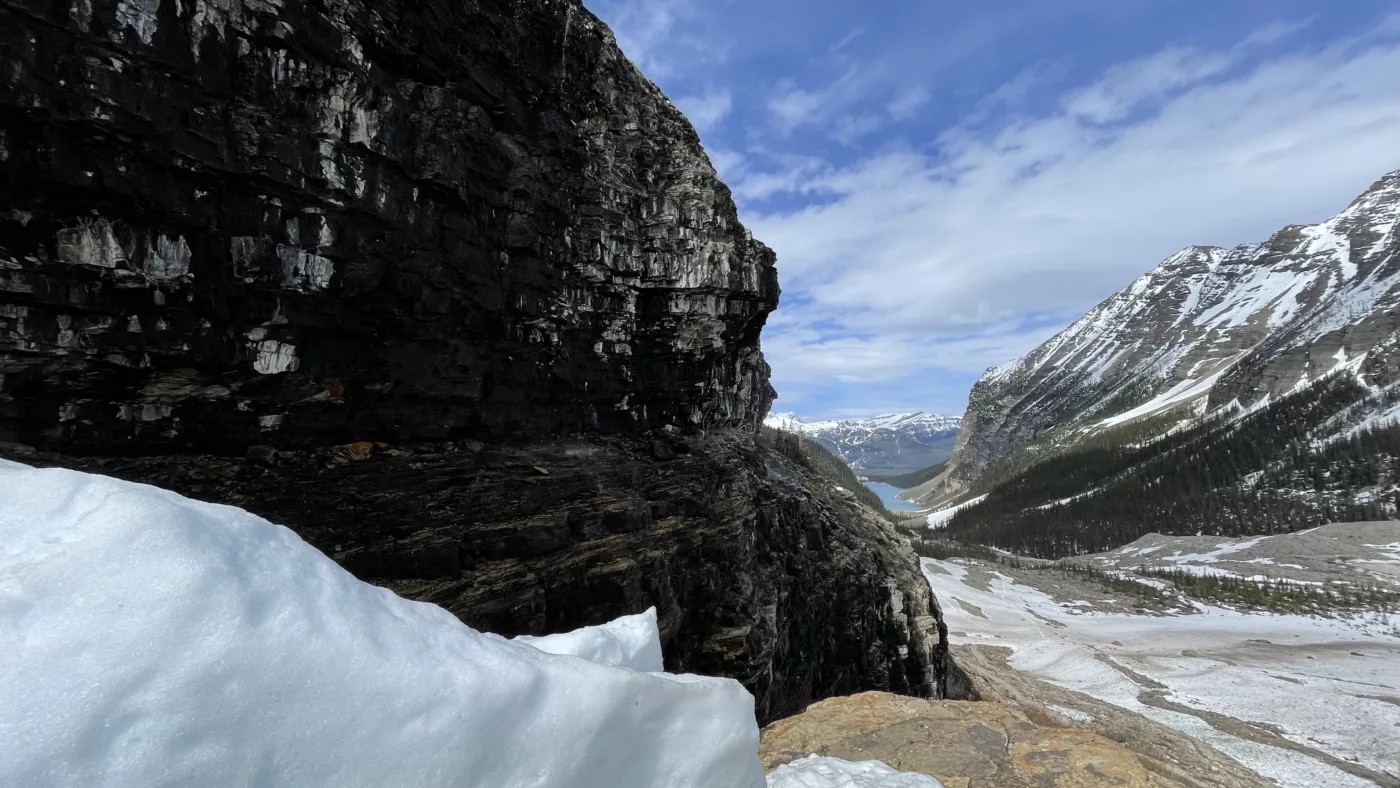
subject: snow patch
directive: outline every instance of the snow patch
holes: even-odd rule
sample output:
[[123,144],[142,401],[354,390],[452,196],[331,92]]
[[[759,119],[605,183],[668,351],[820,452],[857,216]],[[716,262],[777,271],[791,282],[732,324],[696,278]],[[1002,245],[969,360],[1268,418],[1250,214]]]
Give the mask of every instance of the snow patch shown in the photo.
[[[0,675],[25,679],[0,682],[0,784],[137,788],[158,785],[486,786],[490,788],[759,788],[764,785],[752,697],[737,681],[615,668],[475,631],[436,605],[408,601],[356,579],[289,531],[239,509],[197,502],[157,488],[63,470],[0,465]],[[621,625],[635,635],[650,619]],[[877,786],[928,786],[934,783],[886,782]]]
[[879,761],[850,762],[838,758],[811,755],[779,767],[768,775],[768,788],[943,788],[943,784],[930,776],[913,773],[901,773]]
[[951,507],[938,510],[927,515],[926,520],[929,529],[937,529],[943,527],[958,512],[982,502],[988,496],[985,494]]
[[1229,367],[1200,380],[1187,379],[1180,382],[1167,391],[1134,408],[1101,421],[1098,426],[1106,427],[1119,425],[1189,401],[1197,397],[1207,394]]
[[513,639],[516,643],[524,643],[547,653],[582,657],[594,663],[646,672],[662,672],[664,668],[656,610],[651,608],[644,613],[620,618],[606,624],[584,628],[565,633],[543,636],[520,636]]

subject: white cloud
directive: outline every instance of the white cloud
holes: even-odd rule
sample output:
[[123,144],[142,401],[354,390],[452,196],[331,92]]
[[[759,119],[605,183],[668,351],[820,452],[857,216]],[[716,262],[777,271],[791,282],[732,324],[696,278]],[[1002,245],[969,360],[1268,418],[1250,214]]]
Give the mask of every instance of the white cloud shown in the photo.
[[867,99],[872,74],[851,67],[835,80],[816,88],[800,88],[789,79],[779,84],[778,93],[770,98],[768,104],[773,126],[780,135],[786,137],[801,127],[833,121],[830,137],[846,144],[878,127],[883,121],[867,112],[850,112],[849,110]]
[[865,31],[863,27],[855,27],[830,46],[828,51],[834,53],[839,52],[844,49],[855,40],[864,34]]
[[853,145],[863,137],[880,129],[885,123],[884,117],[870,113],[847,114],[836,120],[832,127],[831,137],[844,145]]
[[824,379],[891,380],[919,370],[983,368],[1029,350],[1051,331],[1046,320],[1068,321],[1180,248],[1193,243],[1231,244],[1262,240],[1287,223],[1318,221],[1336,212],[1372,181],[1400,164],[1400,44],[1392,32],[1258,61],[1257,38],[1220,53],[1174,48],[1107,71],[1094,84],[1071,92],[1051,114],[1014,120],[990,133],[954,128],[926,148],[886,150],[843,168],[805,159],[765,172],[748,167],[734,187],[745,200],[789,196],[805,208],[745,210],[754,233],[777,250],[787,304],[775,317],[763,340],[780,390],[790,399]]
[[1029,336],[1042,341],[1058,330],[1058,326],[1023,329],[1014,324],[995,326],[981,332],[941,341],[931,341],[926,335],[911,331],[890,331],[857,336],[829,336],[796,316],[795,322],[782,320],[780,312],[770,324],[763,341],[766,357],[783,359],[785,364],[781,377],[785,384],[811,384],[834,380],[845,383],[865,383],[897,380],[918,369],[932,368],[965,373],[978,373],[1018,353]]
[[770,99],[768,107],[774,118],[775,124],[782,133],[787,134],[801,126],[814,121],[829,103],[830,97],[826,91],[811,91],[790,86],[782,87],[782,92]]
[[707,153],[714,167],[722,179],[729,183],[738,183],[743,174],[746,161],[746,157],[741,152],[723,148],[708,148]]
[[734,192],[740,200],[762,200],[779,193],[804,191],[805,185],[815,181],[828,167],[820,158],[789,155],[776,156],[782,168],[760,172],[754,172],[741,168],[725,171]]
[[713,90],[703,94],[683,97],[676,100],[675,103],[701,132],[713,129],[728,117],[733,108],[733,100],[730,91],[726,90]]
[[727,54],[727,45],[701,34],[697,21],[700,17],[694,0],[590,0],[588,6],[607,21],[624,53],[645,74],[654,80],[663,79],[673,74],[681,64],[691,68],[702,63],[723,61]]
[[1096,84],[1069,96],[1064,104],[1068,114],[1096,123],[1104,123],[1119,120],[1144,103],[1164,96],[1170,92],[1191,87],[1223,73],[1233,64],[1234,58],[1226,54],[1202,52],[1194,49],[1170,48],[1149,57],[1113,68]]
[[887,106],[887,113],[896,120],[905,120],[911,117],[929,102],[931,97],[927,89],[921,86],[914,86],[902,90]]

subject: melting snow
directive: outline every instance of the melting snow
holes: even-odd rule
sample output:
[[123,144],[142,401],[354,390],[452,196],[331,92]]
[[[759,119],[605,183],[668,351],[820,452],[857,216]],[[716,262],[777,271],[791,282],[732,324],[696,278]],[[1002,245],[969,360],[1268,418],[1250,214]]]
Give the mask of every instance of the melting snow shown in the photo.
[[1201,380],[1186,379],[1180,382],[1167,391],[1136,407],[1103,420],[1099,424],[1104,427],[1117,425],[1181,404],[1208,393],[1227,369],[1223,369]]
[[934,529],[941,528],[958,512],[982,502],[987,496],[985,494],[954,506],[932,512],[925,518],[929,528]]
[[[1397,697],[1396,666],[1400,661],[1400,637],[1380,624],[1289,615],[1248,614],[1199,604],[1197,614],[1164,616],[1090,612],[1066,608],[1045,593],[996,572],[986,592],[966,582],[968,567],[957,563],[922,558],[926,578],[941,604],[947,625],[965,642],[1012,647],[1012,666],[1046,680],[1137,712],[1208,742],[1265,776],[1288,786],[1368,786],[1372,784],[1304,754],[1252,742],[1218,731],[1199,718],[1143,704],[1141,676],[1164,686],[1169,701],[1246,720],[1277,724],[1289,739],[1380,771],[1395,770],[1394,753],[1400,752],[1400,707],[1383,699]],[[961,603],[975,607],[982,615],[972,615]]]

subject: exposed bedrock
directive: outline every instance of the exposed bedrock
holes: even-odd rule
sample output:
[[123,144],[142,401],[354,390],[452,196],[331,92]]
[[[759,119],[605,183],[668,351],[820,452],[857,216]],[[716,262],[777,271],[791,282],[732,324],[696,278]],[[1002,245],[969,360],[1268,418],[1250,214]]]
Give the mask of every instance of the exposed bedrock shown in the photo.
[[685,430],[757,422],[773,398],[757,339],[779,295],[772,253],[747,232],[686,119],[619,52],[609,31],[575,2],[223,2],[2,0],[0,9],[0,167],[0,289],[6,402],[0,409],[0,435],[57,449],[126,454],[268,442],[313,445],[336,441],[540,436],[563,430],[617,431],[672,425]]
[[779,296],[773,254],[746,231],[688,121],[622,56],[609,30],[574,0],[376,2],[273,0],[0,0],[0,455],[104,472],[243,507],[290,526],[362,577],[446,606],[471,624],[510,635],[575,627],[659,606],[671,668],[738,676],[756,693],[762,718],[793,712],[811,699],[864,688],[939,695],[948,673],[936,606],[899,536],[815,476],[756,445],[753,434],[774,398],[758,337]]
[[504,447],[437,443],[394,447],[370,444],[296,451],[257,447],[251,459],[195,455],[130,458],[89,458],[35,454],[19,459],[36,464],[57,464],[151,483],[195,498],[231,503],[288,525],[351,571],[407,597],[437,603],[479,629],[511,635],[565,630],[657,606],[668,670],[738,677],[755,695],[761,721],[798,712],[813,700],[872,688],[925,696],[965,695],[963,679],[947,659],[946,627],[909,546],[894,527],[812,472],[757,444],[748,432],[720,431],[703,438],[582,437]]

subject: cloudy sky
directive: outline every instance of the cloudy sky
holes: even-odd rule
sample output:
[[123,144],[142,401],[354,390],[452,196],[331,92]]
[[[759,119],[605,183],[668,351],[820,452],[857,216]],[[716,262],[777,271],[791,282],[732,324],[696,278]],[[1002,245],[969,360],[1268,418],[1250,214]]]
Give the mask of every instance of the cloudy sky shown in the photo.
[[784,297],[762,340],[781,397],[774,409],[814,417],[848,417],[906,408],[961,413],[968,390],[984,369],[1026,352],[1173,252],[1192,243],[1227,245],[1261,240],[1288,223],[1320,222],[1400,161],[1400,10],[1392,0],[1009,0],[981,4],[933,0],[584,0],[614,29],[623,48],[693,119],[718,170],[734,190],[744,222],[777,252]]

